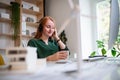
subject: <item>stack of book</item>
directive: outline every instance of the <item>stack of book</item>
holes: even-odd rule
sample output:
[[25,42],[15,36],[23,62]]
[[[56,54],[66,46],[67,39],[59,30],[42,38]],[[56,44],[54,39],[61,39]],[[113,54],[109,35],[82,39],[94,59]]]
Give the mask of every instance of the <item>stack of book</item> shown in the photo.
[[14,47],[10,48],[7,48],[6,51],[7,58],[9,59],[9,63],[11,70],[23,70],[32,71],[36,69],[37,56],[36,49],[37,48],[29,47]]

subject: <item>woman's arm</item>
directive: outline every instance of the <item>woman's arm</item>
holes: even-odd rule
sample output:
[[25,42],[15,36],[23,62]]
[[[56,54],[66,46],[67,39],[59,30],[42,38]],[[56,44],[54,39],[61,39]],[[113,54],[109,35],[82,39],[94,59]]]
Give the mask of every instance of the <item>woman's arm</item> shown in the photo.
[[55,61],[63,59],[66,59],[69,53],[68,51],[61,51],[57,52],[54,54],[47,57],[47,61]]
[[57,42],[60,47],[60,49],[65,49],[66,47],[66,46],[60,39],[57,34],[57,31],[56,28],[53,36]]

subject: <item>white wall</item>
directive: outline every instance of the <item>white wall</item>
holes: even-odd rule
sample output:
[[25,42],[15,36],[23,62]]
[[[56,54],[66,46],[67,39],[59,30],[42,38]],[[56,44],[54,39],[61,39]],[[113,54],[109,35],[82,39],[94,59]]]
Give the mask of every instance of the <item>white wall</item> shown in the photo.
[[[66,35],[68,39],[67,43],[69,50],[70,48],[71,54],[79,52],[82,52],[82,56],[85,58],[88,57],[93,50],[96,50],[96,46],[97,32],[96,20],[97,20],[96,14],[95,11],[96,13],[95,3],[98,1],[96,0],[73,0],[74,2],[74,4],[76,4],[80,5],[80,26],[78,26],[82,28],[78,28],[77,25],[76,19],[73,19],[70,23],[66,28],[65,31],[66,31]],[[68,0],[46,0],[46,15],[52,16],[56,21],[58,31],[59,30],[61,26],[64,22],[66,19],[70,17],[71,10],[69,4],[68,5]],[[81,45],[82,47],[82,51],[78,51],[81,50],[80,47]],[[80,41],[80,37],[81,35],[81,39]],[[81,40],[81,44],[79,43]],[[77,29],[82,29],[80,30]],[[79,45],[79,49],[78,47]]]

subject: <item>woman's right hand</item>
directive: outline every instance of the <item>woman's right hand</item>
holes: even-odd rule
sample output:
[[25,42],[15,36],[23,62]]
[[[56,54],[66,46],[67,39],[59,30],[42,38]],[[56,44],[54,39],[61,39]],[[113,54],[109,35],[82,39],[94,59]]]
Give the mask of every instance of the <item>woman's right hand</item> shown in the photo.
[[62,59],[66,59],[68,55],[68,51],[58,51],[60,52],[56,52],[56,53],[52,55],[47,57],[47,60],[50,61],[57,61]]

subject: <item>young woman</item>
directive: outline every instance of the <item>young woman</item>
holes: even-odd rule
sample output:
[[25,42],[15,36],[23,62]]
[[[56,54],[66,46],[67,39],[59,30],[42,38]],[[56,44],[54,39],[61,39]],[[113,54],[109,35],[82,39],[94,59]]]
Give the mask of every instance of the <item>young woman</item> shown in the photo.
[[48,61],[56,61],[62,59],[66,59],[68,55],[68,49],[65,44],[61,41],[57,34],[57,29],[56,31],[55,23],[54,19],[49,16],[46,16],[42,18],[39,22],[39,28],[38,26],[37,31],[35,37],[33,39],[29,40],[28,45],[29,46],[38,48],[37,49],[37,57],[40,58],[47,58]]

